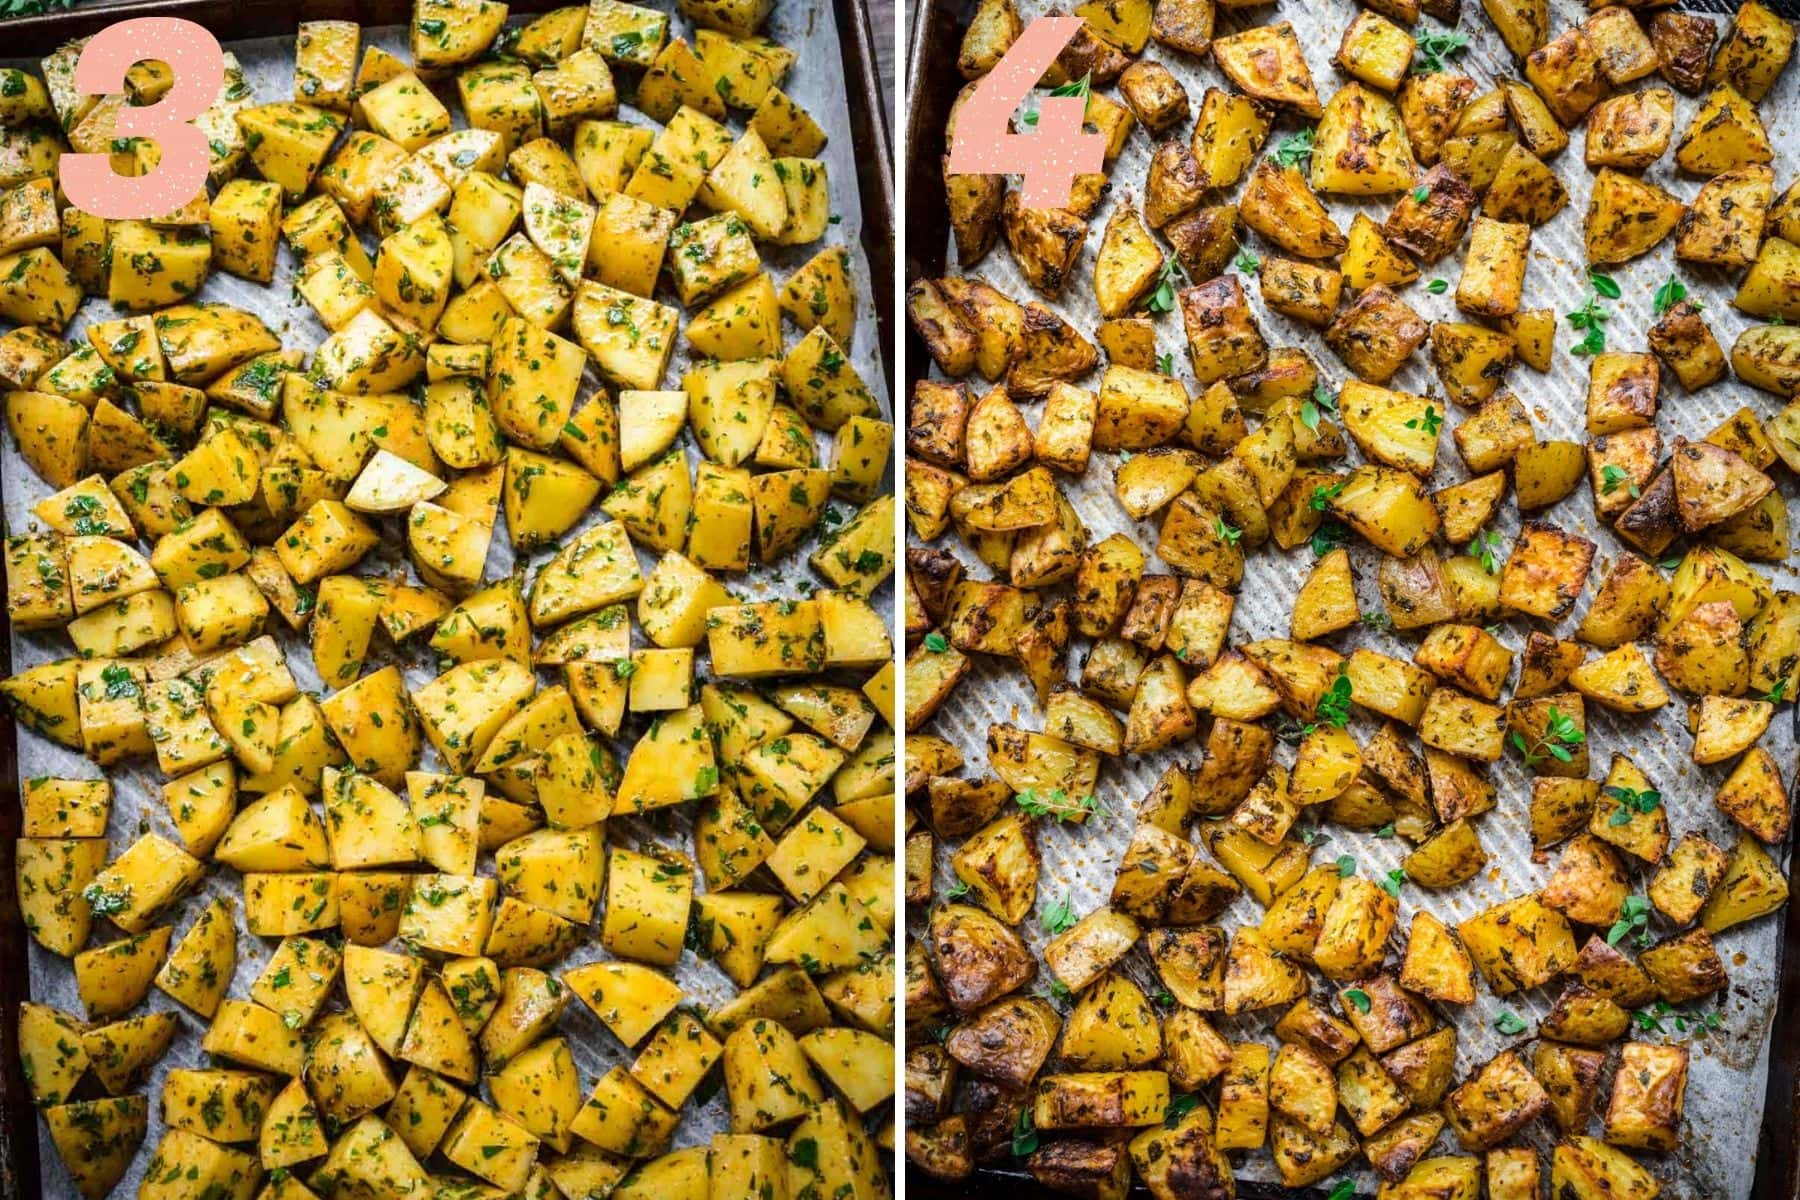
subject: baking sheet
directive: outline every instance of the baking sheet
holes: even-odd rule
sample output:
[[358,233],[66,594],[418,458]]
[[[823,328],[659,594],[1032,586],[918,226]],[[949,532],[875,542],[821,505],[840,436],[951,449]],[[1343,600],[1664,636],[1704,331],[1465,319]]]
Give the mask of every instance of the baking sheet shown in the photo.
[[[1723,1028],[1704,1037],[1680,1033],[1667,1017],[1664,1034],[1633,1031],[1635,1039],[1681,1041],[1693,1051],[1682,1150],[1638,1156],[1665,1184],[1664,1196],[1712,1200],[1751,1194],[1779,974],[1781,918],[1767,917],[1719,934],[1716,944],[1732,978],[1728,994],[1681,1010],[1696,1013],[1718,1002]],[[1522,308],[1551,308],[1558,316],[1556,360],[1546,375],[1516,365],[1503,381],[1532,412],[1540,438],[1583,441],[1588,361],[1566,353],[1580,338],[1561,317],[1587,300],[1581,227],[1593,176],[1581,160],[1583,135],[1578,129],[1554,167],[1570,191],[1570,205],[1534,233]],[[1134,808],[1169,763],[1199,761],[1200,745],[1193,742],[1170,751],[1104,760],[1097,798],[1111,813],[1082,827],[1040,824],[1042,864],[1037,908],[1021,930],[1036,952],[1047,941],[1039,917],[1068,894],[1078,915],[1104,903],[1134,824]],[[1728,848],[1738,834],[1711,799],[1730,767],[1697,767],[1680,698],[1650,718],[1627,718],[1586,706],[1593,776],[1602,776],[1615,751],[1629,754],[1662,790],[1674,838],[1693,830]],[[1443,893],[1406,885],[1391,950],[1399,956],[1414,912],[1422,907],[1454,923],[1496,902],[1543,886],[1557,851],[1534,860],[1528,829],[1529,775],[1511,750],[1491,771],[1498,806],[1475,822],[1490,862],[1478,878]],[[1638,261],[1607,270],[1623,290],[1607,326],[1609,349],[1642,351],[1656,289],[1674,272],[1706,307],[1705,317],[1725,349],[1753,321],[1728,306],[1735,280],[1714,268],[1674,263],[1672,236]],[[984,772],[986,729],[997,721],[1042,728],[1041,708],[1016,666],[978,657],[973,671],[929,726],[961,747],[970,778]],[[1505,1047],[1524,1048],[1560,988],[1552,986],[1499,999],[1485,986],[1472,1007],[1432,1006],[1459,1033],[1458,1079]],[[1271,544],[1249,555],[1230,634],[1231,643],[1286,636],[1293,600],[1316,559],[1306,547],[1285,553]],[[1330,61],[1357,7],[1351,0],[1309,0],[1219,14],[1218,36],[1278,20],[1294,23],[1322,102],[1347,80]],[[1070,288],[1049,304],[1090,337],[1099,323],[1090,287],[1095,250],[1115,204],[1140,202],[1155,140],[1137,129],[1110,171],[1111,195],[1096,211]],[[1727,379],[1693,396],[1666,380],[1658,422],[1666,447],[1677,433],[1698,439],[1742,405],[1765,417],[1780,407],[1777,399]],[[1132,522],[1110,492],[1117,454],[1097,452],[1085,477],[1061,482],[1094,541],[1122,531],[1153,552],[1158,522]],[[1593,538],[1600,547],[1584,598],[1553,631],[1566,637],[1579,621],[1621,543],[1597,523],[1585,485],[1541,517]],[[1460,26],[1472,43],[1452,67],[1476,80],[1478,95],[1519,70],[1476,4],[1467,2]],[[1325,345],[1320,331],[1265,309],[1253,278],[1243,284],[1270,346],[1302,346],[1333,391],[1351,374]],[[1315,863],[1350,854],[1371,879],[1398,867],[1410,844],[1326,825]],[[1778,192],[1794,179],[1800,155],[1781,127],[1800,99],[1800,74],[1789,68],[1759,108],[1771,130]],[[1460,319],[1453,302],[1460,252],[1429,268],[1400,294],[1426,320]],[[1207,86],[1231,87],[1214,65],[1151,43],[1142,57],[1165,63],[1185,85],[1194,114]],[[1039,298],[1022,279],[1003,242],[969,271],[1018,299]],[[1409,660],[1419,639],[1362,628],[1330,640],[1342,650],[1359,643]],[[1364,612],[1382,609],[1374,577],[1379,554],[1353,540],[1350,548]],[[1158,352],[1171,354],[1192,391],[1179,313],[1157,318]],[[1791,781],[1795,748],[1789,712],[1778,712],[1765,741]],[[1274,1012],[1219,1021],[1227,1037],[1273,1042]],[[1422,349],[1388,387],[1442,395]],[[1677,176],[1670,153],[1643,175],[1689,202],[1703,182]],[[1433,488],[1468,478],[1445,428]],[[1392,197],[1366,204],[1323,198],[1342,229],[1359,209],[1382,221]],[[1551,0],[1551,36],[1584,19],[1587,9],[1572,0]],[[1262,1151],[1234,1156],[1245,1179],[1275,1180],[1272,1162]],[[1141,946],[1127,958],[1124,969],[1150,992],[1161,988]],[[1245,896],[1217,921],[1228,928],[1260,919],[1262,908]],[[1533,624],[1517,618],[1503,623],[1499,638],[1517,653]],[[1757,564],[1778,588],[1794,589],[1800,578],[1790,565]],[[1503,1037],[1493,1024],[1508,1009],[1529,1023],[1526,1035]],[[1494,525],[1510,546],[1518,531],[1518,510],[1509,502]],[[1264,151],[1311,122],[1283,113]],[[958,552],[977,579],[991,576],[951,534],[936,544]],[[1524,1140],[1546,1148],[1555,1138],[1547,1117],[1526,1129]],[[1695,112],[1699,100],[1677,93],[1677,138]],[[939,892],[954,882],[947,846],[939,846],[937,870]],[[1377,1178],[1357,1159],[1359,1170],[1339,1172],[1372,1193]],[[1786,472],[1774,472],[1792,514],[1796,487]],[[1280,251],[1246,229],[1245,244],[1259,255]],[[1026,21],[1053,9],[1039,0],[1020,0]],[[1362,740],[1377,726],[1359,712],[1350,729]],[[1452,285],[1439,297],[1423,286],[1435,277]],[[1443,24],[1423,17],[1416,32],[1444,32]],[[1447,1131],[1435,1152],[1462,1152]],[[1188,138],[1193,116],[1164,136]],[[1282,743],[1277,759],[1291,765],[1294,747]],[[1635,872],[1635,890],[1642,894],[1649,873]],[[1041,972],[1033,989],[1046,994],[1049,976]],[[1071,677],[1080,674],[1080,650],[1071,657]],[[1633,87],[1667,86],[1655,75]],[[1469,414],[1454,407],[1448,426]],[[1657,918],[1658,935],[1674,931]],[[910,912],[915,932],[924,914]]]
[[[862,240],[863,204],[858,189],[857,159],[868,150],[856,144],[841,69],[836,15],[831,0],[780,0],[765,32],[800,56],[783,89],[815,118],[830,138],[823,152],[837,221],[820,241],[804,247],[759,247],[778,284],[824,246],[843,245],[848,251],[857,308],[857,328],[847,354],[871,393],[892,419],[875,306],[891,303],[887,288],[877,294]],[[294,289],[296,261],[284,242],[274,282],[266,287],[215,271],[196,299],[227,303],[257,314],[291,348],[315,349],[328,334]],[[163,779],[153,761],[135,760],[105,769],[115,788],[108,829],[109,857],[119,854],[147,829],[179,841],[159,799]],[[152,1100],[146,1141],[114,1195],[134,1195],[144,1166],[163,1133],[159,1096],[167,1069],[210,1065],[199,1046],[207,1024],[155,988],[135,1012],[174,1011],[180,1020],[175,1040],[142,1089]],[[232,898],[238,917],[237,963],[227,995],[245,997],[279,941],[253,937],[243,930],[241,880],[235,871],[211,864],[203,886],[166,917],[179,939],[212,896]],[[571,1045],[586,1091],[603,1072],[635,1057],[581,1002],[572,1000],[557,1025]],[[255,103],[293,98],[294,37],[228,41],[254,90]],[[748,600],[790,596],[821,582],[806,564],[815,543],[809,541],[772,567],[758,566],[726,582]],[[0,484],[8,533],[35,528],[30,506],[53,490],[31,471],[9,438],[0,452]],[[686,806],[642,817],[618,817],[607,822],[607,844],[635,846],[657,841],[692,853],[691,815]],[[20,779],[44,775],[94,779],[102,771],[83,756],[22,730],[18,735]],[[703,1144],[715,1133],[729,1131],[728,1109],[716,1070],[685,1109],[671,1148]],[[69,961],[29,944],[31,998],[82,1016]],[[686,953],[671,973],[692,1003],[715,1008],[739,991],[711,961]],[[384,637],[375,639],[364,673],[398,661],[412,687],[436,677],[435,658],[419,639],[397,655]],[[9,632],[15,672],[70,653],[66,636]],[[37,1130],[43,1196],[61,1198],[77,1194],[41,1120]],[[399,523],[388,518],[382,546],[355,571],[362,574],[406,573]],[[270,628],[288,649],[290,666],[301,688],[323,694],[306,640],[289,634],[277,619]],[[63,337],[74,344],[88,325],[117,315],[103,299],[90,298]],[[410,61],[405,26],[364,29],[364,39]],[[495,536],[486,565],[487,580],[505,578],[516,564],[505,536]],[[592,940],[549,968],[554,973],[609,956],[599,947],[597,923]],[[631,720],[611,744],[621,763],[647,722]],[[691,361],[684,341],[678,345],[666,379],[678,380]],[[879,589],[872,601],[893,623],[893,584]],[[459,129],[465,126],[453,87],[440,91]],[[693,37],[689,22],[671,11],[671,36]],[[104,922],[97,922],[90,946],[120,935]],[[439,770],[434,748],[426,741],[420,770]],[[618,119],[654,126],[637,111],[622,106]],[[519,561],[534,569],[554,552],[547,548]],[[829,461],[830,435],[816,437],[821,462]],[[647,574],[658,556],[639,547],[640,566]],[[590,366],[582,395],[601,385]],[[492,855],[483,853],[479,874],[493,874]],[[586,528],[602,517],[597,507],[576,528]],[[699,459],[690,435],[683,436],[690,461]],[[791,345],[798,332],[784,323],[784,343]],[[372,258],[378,241],[364,232],[363,240]],[[539,672],[541,683],[557,682],[558,672]],[[834,501],[833,507],[847,517],[855,507]],[[523,14],[508,23],[523,25],[537,14]],[[37,70],[35,60],[5,61]]]

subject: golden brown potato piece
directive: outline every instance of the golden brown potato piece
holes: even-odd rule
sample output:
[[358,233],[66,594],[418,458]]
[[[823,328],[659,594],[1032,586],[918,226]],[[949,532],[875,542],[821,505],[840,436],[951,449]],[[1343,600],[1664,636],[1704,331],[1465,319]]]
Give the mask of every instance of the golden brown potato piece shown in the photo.
[[1400,115],[1392,100],[1377,91],[1352,81],[1338,90],[1326,106],[1316,128],[1317,138],[1311,154],[1311,183],[1316,191],[1327,194],[1365,196],[1392,194],[1410,187],[1416,168]]
[[1607,1056],[1604,1051],[1573,1046],[1543,1039],[1534,1047],[1531,1069],[1548,1096],[1550,1113],[1557,1126],[1565,1132],[1585,1128],[1594,1106]]
[[1240,232],[1239,212],[1236,206],[1227,204],[1202,207],[1171,221],[1161,231],[1173,247],[1184,271],[1190,279],[1209,279],[1223,273],[1238,251]]
[[1203,55],[1208,51],[1215,26],[1216,14],[1214,0],[1157,0],[1152,19],[1151,36],[1161,44],[1196,56]]
[[1500,599],[1505,608],[1546,619],[1557,619],[1567,614],[1581,594],[1596,551],[1594,542],[1541,522],[1527,522],[1522,530],[1502,573]]
[[1460,1144],[1467,1150],[1484,1150],[1504,1141],[1549,1107],[1549,1096],[1516,1052],[1507,1050],[1493,1058],[1450,1094],[1445,1103],[1445,1115]]
[[1670,84],[1686,94],[1696,94],[1704,84],[1717,32],[1716,23],[1710,16],[1664,9],[1650,19],[1649,35],[1657,53],[1659,71]]
[[1054,1047],[1063,1022],[1052,1005],[1034,997],[1010,997],[974,1013],[953,1028],[942,1045],[953,1060],[974,1073],[1014,1087],[1023,1087],[1035,1078]]
[[973,80],[985,75],[1011,47],[1023,30],[1023,23],[1013,0],[982,0],[965,31],[958,58],[958,69],[965,78]]
[[1572,27],[1526,56],[1525,74],[1557,119],[1566,127],[1578,125],[1594,104],[1605,96],[1610,86],[1603,72],[1599,54],[1582,27]]
[[1475,94],[1477,84],[1467,76],[1443,72],[1407,75],[1400,87],[1398,101],[1402,121],[1416,159],[1421,165],[1432,166],[1438,161],[1443,143],[1449,136],[1463,108]]
[[1588,261],[1597,265],[1620,264],[1647,253],[1672,231],[1685,209],[1681,202],[1653,184],[1607,168],[1596,173],[1584,222],[1584,236]]
[[1697,532],[1729,519],[1756,504],[1773,489],[1773,481],[1732,451],[1708,442],[1694,443],[1678,438],[1672,450],[1671,463],[1677,514],[1684,528],[1691,532]]
[[1188,145],[1176,137],[1160,143],[1153,154],[1146,179],[1143,215],[1152,228],[1161,229],[1175,219],[1195,210],[1200,204],[1206,190],[1201,180],[1198,163]]
[[1742,166],[1772,162],[1773,152],[1764,123],[1754,104],[1727,84],[1718,84],[1705,98],[1675,149],[1675,162],[1684,173],[1705,178]]
[[1713,57],[1707,80],[1711,84],[1728,84],[1753,104],[1765,97],[1792,55],[1796,35],[1792,25],[1759,0],[1747,0],[1738,7],[1724,38]]
[[1689,1050],[1684,1046],[1631,1042],[1622,1047],[1620,1064],[1604,1117],[1606,1142],[1612,1145],[1651,1150],[1674,1150],[1679,1142],[1686,1086]]
[[929,945],[937,976],[948,1001],[958,1012],[971,1013],[1030,981],[1036,975],[1037,961],[1014,931],[978,908],[964,904],[947,904],[934,911],[930,919]]
[[1736,269],[1749,266],[1756,258],[1773,192],[1774,176],[1770,167],[1758,164],[1723,172],[1704,184],[1677,226],[1675,254],[1680,259]]
[[1151,135],[1158,135],[1185,121],[1189,115],[1189,99],[1184,88],[1168,68],[1157,62],[1141,60],[1135,62],[1122,73],[1119,80],[1119,91],[1133,114]]
[[999,233],[1000,217],[1006,192],[1005,178],[991,175],[951,174],[946,155],[944,173],[947,204],[959,265],[966,267],[976,264],[990,251]]
[[1087,223],[1065,209],[1024,207],[1018,192],[1008,194],[1002,210],[1002,226],[1010,250],[1027,282],[1037,291],[1051,297],[1059,295],[1074,267],[1087,233]]
[[954,377],[966,375],[975,368],[978,343],[977,336],[950,304],[933,280],[918,279],[908,286],[907,307],[911,324],[942,371]]
[[1289,22],[1281,21],[1274,25],[1258,27],[1212,41],[1211,49],[1219,68],[1239,91],[1255,99],[1297,111],[1303,116],[1316,119],[1321,116],[1322,109],[1296,33]]
[[1724,378],[1727,367],[1725,355],[1696,304],[1684,299],[1670,306],[1647,331],[1647,344],[1687,391],[1695,392]]
[[1460,244],[1476,203],[1475,193],[1460,176],[1440,164],[1432,168],[1396,201],[1380,230],[1386,239],[1428,265],[1453,252]]
[[1246,373],[1262,366],[1267,358],[1267,349],[1236,274],[1223,275],[1181,290],[1177,295],[1187,336],[1190,364],[1197,380],[1203,384]]
[[[1589,168],[1610,167],[1642,169],[1657,161],[1667,150],[1673,136],[1675,104],[1673,91],[1660,88],[1649,88],[1606,99],[1596,104],[1587,119],[1584,157]],[[1627,11],[1627,19],[1636,22]]]
[[1549,17],[1547,0],[1482,0],[1483,10],[1495,27],[1508,49],[1516,58],[1524,58],[1543,45],[1548,36]]
[[1128,1188],[1131,1176],[1131,1163],[1127,1144],[1076,1138],[1063,1138],[1043,1144],[1025,1159],[1026,1170],[1039,1185],[1053,1192],[1078,1195],[1083,1194],[1105,1195],[1122,1193]]
[[1279,166],[1266,157],[1258,163],[1238,203],[1238,211],[1243,222],[1281,248],[1302,258],[1329,258],[1344,250],[1348,243],[1330,215],[1315,195],[1297,166]]
[[1348,307],[1341,312],[1325,333],[1326,342],[1352,372],[1369,383],[1383,384],[1393,377],[1428,336],[1429,327],[1404,300],[1385,286],[1378,284],[1367,289]]
[[1334,269],[1270,255],[1263,258],[1259,273],[1259,282],[1265,304],[1275,311],[1306,323],[1321,327],[1329,324],[1337,308],[1343,285],[1343,276]]

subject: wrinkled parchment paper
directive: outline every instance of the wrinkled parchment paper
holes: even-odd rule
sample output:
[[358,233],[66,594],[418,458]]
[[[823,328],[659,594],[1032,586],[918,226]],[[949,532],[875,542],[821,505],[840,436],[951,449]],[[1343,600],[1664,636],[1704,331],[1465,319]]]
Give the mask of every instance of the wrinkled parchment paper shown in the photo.
[[[1685,1043],[1692,1052],[1681,1150],[1638,1155],[1674,1200],[1724,1200],[1750,1194],[1779,976],[1780,915],[1729,929],[1715,940],[1731,977],[1718,1032],[1681,1034],[1668,1016],[1662,1034],[1633,1030],[1631,1038]],[[1582,159],[1584,132],[1551,164],[1570,191],[1569,206],[1533,233],[1521,309],[1550,308],[1558,315],[1555,362],[1546,375],[1517,364],[1502,381],[1526,404],[1541,438],[1585,441],[1584,420],[1589,360],[1567,353],[1581,338],[1562,317],[1588,299],[1581,225],[1594,175]],[[1038,917],[1068,895],[1078,916],[1106,902],[1117,863],[1132,834],[1135,807],[1170,762],[1198,762],[1201,746],[1191,742],[1170,751],[1105,760],[1097,797],[1111,812],[1080,827],[1039,822],[1043,864],[1036,910],[1022,928],[1035,951],[1047,940]],[[1673,840],[1693,830],[1729,849],[1738,832],[1711,799],[1733,764],[1701,768],[1690,761],[1685,702],[1678,698],[1653,716],[1628,718],[1586,705],[1592,778],[1602,778],[1614,752],[1629,754],[1663,793]],[[1549,879],[1557,851],[1535,860],[1528,831],[1530,776],[1511,749],[1491,770],[1498,806],[1474,821],[1490,862],[1475,879],[1445,892],[1405,885],[1389,961],[1397,965],[1414,912],[1423,906],[1452,925],[1501,900],[1537,889]],[[1705,307],[1704,315],[1725,350],[1753,320],[1729,307],[1737,280],[1714,268],[1674,262],[1672,235],[1645,257],[1607,271],[1623,290],[1606,327],[1609,350],[1643,351],[1655,291],[1673,272]],[[962,748],[971,778],[984,770],[986,729],[996,721],[1043,728],[1035,693],[1014,665],[982,659],[929,727]],[[1432,1005],[1459,1030],[1457,1081],[1507,1046],[1528,1052],[1536,1026],[1561,989],[1552,985],[1501,999],[1483,984],[1472,1006]],[[1229,643],[1288,637],[1293,601],[1316,559],[1306,546],[1285,553],[1271,543],[1248,555]],[[1293,22],[1322,102],[1349,79],[1330,62],[1357,7],[1351,0],[1286,0],[1277,7],[1219,11],[1219,37],[1280,19]],[[1097,209],[1070,286],[1050,304],[1090,338],[1100,323],[1091,290],[1093,258],[1114,205],[1141,204],[1155,139],[1137,127],[1110,172],[1111,194]],[[1677,434],[1698,440],[1743,405],[1764,418],[1781,407],[1777,399],[1728,378],[1691,396],[1665,371],[1658,422],[1666,450]],[[1149,571],[1167,571],[1153,555],[1159,522],[1132,522],[1111,493],[1117,454],[1097,452],[1084,478],[1060,480],[1095,541],[1123,531],[1152,555]],[[1595,517],[1586,484],[1539,517],[1599,543],[1583,601],[1550,632],[1570,635],[1622,545]],[[1460,26],[1471,46],[1451,67],[1476,80],[1478,96],[1521,72],[1474,0],[1465,0]],[[1254,278],[1241,280],[1269,347],[1304,347],[1332,392],[1351,375],[1313,328],[1264,308]],[[1776,195],[1793,182],[1800,158],[1789,128],[1800,109],[1800,72],[1790,67],[1759,107],[1775,148]],[[1359,873],[1376,880],[1398,867],[1410,844],[1324,825],[1314,864],[1352,854]],[[1397,291],[1427,321],[1461,319],[1453,302],[1463,253],[1458,250]],[[1152,43],[1142,57],[1164,62],[1184,85],[1194,115],[1208,86],[1234,90],[1214,64]],[[981,263],[967,271],[1020,300],[1035,298],[1001,241]],[[1360,628],[1329,639],[1340,650],[1359,643],[1409,661],[1421,637]],[[1158,352],[1173,354],[1177,375],[1194,391],[1179,312],[1157,318]],[[1363,612],[1382,611],[1374,576],[1380,555],[1352,539],[1351,552]],[[1431,488],[1469,478],[1450,440],[1451,427],[1470,412],[1450,406]],[[1443,399],[1424,347],[1387,386]],[[1274,1042],[1273,1011],[1218,1022],[1227,1039]],[[1689,203],[1704,182],[1677,175],[1672,150],[1643,175]],[[1795,758],[1790,712],[1781,710],[1764,740],[1790,780]],[[1382,222],[1393,198],[1366,203],[1322,196],[1342,230],[1359,209]],[[1551,37],[1585,18],[1584,4],[1551,0]],[[1216,921],[1227,929],[1261,920],[1262,908],[1246,895]],[[1125,970],[1151,993],[1161,988],[1141,946],[1126,959]],[[1245,1179],[1275,1180],[1267,1153],[1233,1154]],[[1502,623],[1499,639],[1517,654],[1533,624],[1519,617]],[[1520,522],[1510,496],[1494,525],[1510,549]],[[1755,564],[1782,590],[1800,585],[1792,565]],[[1309,122],[1290,113],[1280,116],[1264,153]],[[1525,1139],[1547,1150],[1556,1132],[1547,1115],[1526,1128]],[[1677,92],[1676,141],[1687,128],[1700,99]],[[1378,1180],[1359,1156],[1345,1174],[1371,1195]],[[1504,1037],[1494,1023],[1508,1009],[1528,1023],[1526,1034]],[[950,534],[937,543],[961,553],[974,580],[990,575]],[[1778,467],[1770,470],[1793,512],[1794,480]],[[1259,256],[1282,251],[1245,229],[1245,245]],[[937,863],[939,893],[954,881],[943,845]],[[1350,727],[1361,742],[1378,726],[1359,711]],[[1424,16],[1414,32],[1446,32],[1444,24]],[[1462,1152],[1447,1129],[1434,1152]],[[1021,0],[1027,22],[1051,6]],[[1690,1016],[1714,1007],[1715,997],[1679,1009]],[[1642,896],[1650,874],[1636,865],[1633,888]],[[1193,115],[1164,136],[1189,138]],[[1079,641],[1069,672],[1077,678],[1086,644]],[[1441,296],[1425,290],[1434,277],[1450,285]],[[1675,930],[1653,914],[1652,927],[1660,937]],[[1610,1066],[1597,1100],[1602,1109],[1611,1086]],[[1293,746],[1283,743],[1277,760],[1292,765]],[[1656,74],[1630,87],[1668,86]],[[1050,976],[1041,972],[1034,989],[1045,993]],[[1324,996],[1322,977],[1313,972],[1314,994]]]

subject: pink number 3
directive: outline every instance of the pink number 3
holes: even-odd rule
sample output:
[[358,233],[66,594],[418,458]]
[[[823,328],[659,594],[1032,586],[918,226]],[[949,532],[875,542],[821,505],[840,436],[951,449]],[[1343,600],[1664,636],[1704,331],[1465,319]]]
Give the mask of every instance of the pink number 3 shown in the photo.
[[202,26],[181,18],[145,17],[118,21],[90,39],[78,60],[73,82],[83,95],[111,94],[123,91],[127,70],[138,61],[157,59],[171,66],[175,82],[158,102],[140,107],[125,105],[118,109],[114,135],[120,138],[144,137],[156,141],[161,153],[158,165],[142,177],[125,177],[113,173],[108,154],[66,153],[60,161],[63,188],[70,201],[81,210],[105,219],[145,219],[176,210],[197,196],[205,185],[210,163],[205,133],[190,123],[217,100],[224,81],[224,57],[218,40]]

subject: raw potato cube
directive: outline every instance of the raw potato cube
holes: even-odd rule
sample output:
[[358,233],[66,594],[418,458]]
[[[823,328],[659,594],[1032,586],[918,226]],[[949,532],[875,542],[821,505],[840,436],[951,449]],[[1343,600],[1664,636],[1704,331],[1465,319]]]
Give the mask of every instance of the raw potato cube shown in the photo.
[[[344,118],[328,110],[297,102],[279,102],[243,110],[236,117],[250,147],[250,158],[264,178],[281,186],[287,197],[296,202],[304,197],[344,125]],[[411,85],[433,105],[436,101],[414,77]],[[397,107],[418,103],[410,96],[395,98]],[[448,128],[446,112],[444,129]]]
[[[113,228],[109,244],[111,269],[107,279],[106,293],[108,300],[126,309],[149,309],[174,304],[195,294],[206,277],[212,254],[212,240],[196,229],[160,229],[141,222],[123,221]],[[29,281],[32,252],[28,252],[11,273]],[[31,294],[51,299],[56,292],[43,288],[41,279]]]
[[339,112],[350,112],[361,33],[358,24],[348,21],[312,21],[301,23],[297,34],[294,90],[296,99]]
[[213,246],[213,260],[222,269],[250,280],[266,283],[272,278],[276,261],[282,196],[278,185],[244,180],[233,180],[226,184],[212,201],[210,218]]

